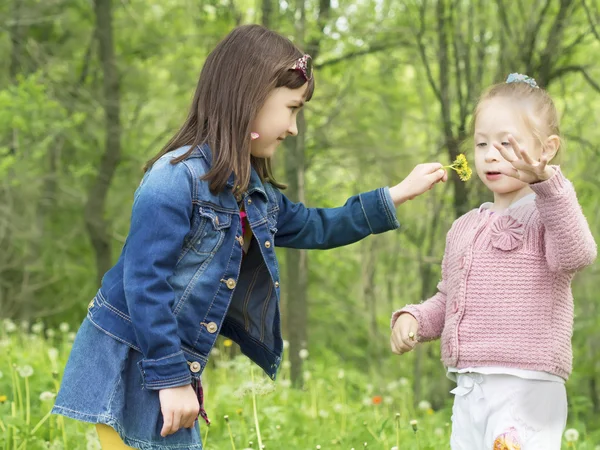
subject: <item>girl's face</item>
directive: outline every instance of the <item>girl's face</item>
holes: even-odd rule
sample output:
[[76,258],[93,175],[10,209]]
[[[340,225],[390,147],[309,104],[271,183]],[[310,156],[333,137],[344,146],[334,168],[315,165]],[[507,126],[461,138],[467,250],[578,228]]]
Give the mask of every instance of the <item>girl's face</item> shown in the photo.
[[251,141],[251,153],[253,157],[266,158],[272,157],[279,144],[288,136],[296,136],[298,132],[296,121],[298,113],[304,104],[304,96],[309,83],[306,84],[297,89],[290,89],[286,87],[275,88],[270,94],[251,125],[251,131],[259,134],[258,138]]
[[492,145],[493,141],[500,143],[512,153],[512,148],[506,137],[511,134],[523,149],[527,151],[532,158],[539,159],[541,152],[541,147],[532,134],[523,122],[521,108],[508,98],[500,97],[495,97],[483,101],[479,108],[475,124],[474,142],[475,146],[475,165],[478,176],[491,191],[498,195],[509,194],[528,186],[527,184],[506,174],[511,173],[511,164],[503,158],[499,151]]

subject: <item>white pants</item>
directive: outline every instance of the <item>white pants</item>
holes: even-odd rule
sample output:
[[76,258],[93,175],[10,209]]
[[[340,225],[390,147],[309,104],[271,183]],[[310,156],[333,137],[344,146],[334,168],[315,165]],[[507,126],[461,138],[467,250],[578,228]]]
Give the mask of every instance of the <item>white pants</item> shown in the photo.
[[[451,449],[456,450],[560,450],[562,434],[566,425],[567,413],[567,401],[564,383],[559,382],[524,379],[512,375],[468,373],[457,375],[457,387],[451,391],[455,396],[452,419]],[[507,445],[511,441],[518,445]]]

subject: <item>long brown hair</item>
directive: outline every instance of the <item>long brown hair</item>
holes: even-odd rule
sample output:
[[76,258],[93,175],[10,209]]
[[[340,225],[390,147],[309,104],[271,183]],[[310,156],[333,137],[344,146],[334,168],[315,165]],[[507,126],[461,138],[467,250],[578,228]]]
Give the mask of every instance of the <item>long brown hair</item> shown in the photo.
[[[196,146],[207,144],[212,152],[212,165],[210,171],[202,178],[208,181],[212,192],[222,192],[232,173],[234,174],[234,194],[244,192],[248,186],[252,165],[263,180],[267,180],[279,187],[283,187],[273,179],[270,158],[253,158],[250,153],[251,143],[251,124],[272,90],[278,87],[297,89],[307,83],[300,71],[290,70],[294,63],[303,53],[288,39],[259,25],[245,25],[236,28],[227,35],[208,56],[202,69],[189,113],[183,125],[159,153],[144,165],[145,172],[164,154],[186,145],[192,146],[187,153],[173,160],[173,165],[188,157]],[[309,102],[314,90],[314,78],[311,78],[305,94],[305,100]]]

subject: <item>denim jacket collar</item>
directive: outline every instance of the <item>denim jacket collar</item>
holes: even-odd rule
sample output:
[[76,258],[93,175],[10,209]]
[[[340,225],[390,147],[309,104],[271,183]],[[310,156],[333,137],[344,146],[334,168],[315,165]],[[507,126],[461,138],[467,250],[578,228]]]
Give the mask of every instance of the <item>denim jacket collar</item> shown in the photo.
[[[263,195],[264,199],[267,200],[267,195],[264,186],[260,177],[254,168],[255,167],[251,167],[251,174],[247,190],[247,194],[249,195],[255,192],[258,192]],[[208,145],[205,144],[201,146],[197,146],[197,150],[201,155],[207,162],[210,168],[212,165],[212,153]],[[234,188],[234,174],[232,173],[229,178],[226,185],[230,189]]]

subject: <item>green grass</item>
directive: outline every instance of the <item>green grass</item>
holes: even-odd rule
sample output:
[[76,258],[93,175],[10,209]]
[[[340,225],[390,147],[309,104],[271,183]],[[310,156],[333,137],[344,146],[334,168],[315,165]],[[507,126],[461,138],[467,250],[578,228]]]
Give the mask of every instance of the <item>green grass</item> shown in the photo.
[[[305,360],[305,387],[299,390],[291,386],[288,361],[283,363],[277,382],[273,383],[243,356],[230,357],[229,342],[221,341],[203,377],[206,396],[206,407],[212,422],[210,428],[200,425],[206,450],[260,448],[261,443],[265,449],[392,449],[449,449],[450,421],[450,408],[434,411],[426,400],[414,408],[410,381],[406,378],[395,379],[391,373],[375,386],[367,373],[358,369],[340,368],[340,361]],[[58,416],[49,415],[74,335],[64,324],[59,331],[44,330],[41,324],[22,328],[5,321],[0,332],[0,450],[77,449],[100,449],[93,426]],[[583,450],[599,450],[600,436],[586,433],[584,424],[570,423],[570,427],[578,430],[580,439],[562,447]]]

